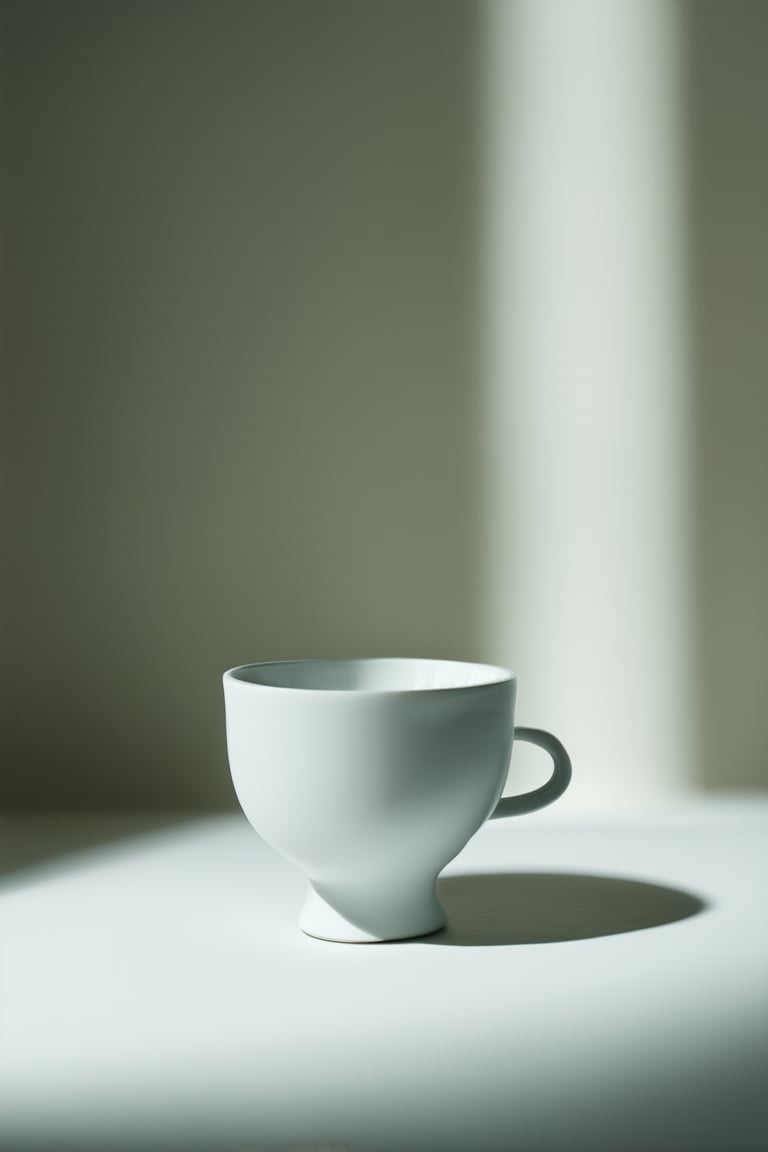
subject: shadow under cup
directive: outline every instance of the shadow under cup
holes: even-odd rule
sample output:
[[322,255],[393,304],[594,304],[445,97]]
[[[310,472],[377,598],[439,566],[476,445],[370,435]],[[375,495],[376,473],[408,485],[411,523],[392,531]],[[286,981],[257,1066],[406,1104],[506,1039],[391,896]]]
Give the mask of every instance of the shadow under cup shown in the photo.
[[283,661],[247,665],[229,670],[223,677],[229,761],[235,790],[246,817],[263,839],[304,873],[310,885],[299,925],[310,935],[337,941],[364,942],[407,938],[436,931],[445,924],[445,913],[436,896],[436,877],[489,816],[525,811],[552,801],[568,786],[571,764],[556,738],[534,729],[517,729],[517,735],[548,748],[556,766],[549,784],[525,797],[500,800],[509,767],[514,731],[515,677],[508,669],[453,660],[379,659]]

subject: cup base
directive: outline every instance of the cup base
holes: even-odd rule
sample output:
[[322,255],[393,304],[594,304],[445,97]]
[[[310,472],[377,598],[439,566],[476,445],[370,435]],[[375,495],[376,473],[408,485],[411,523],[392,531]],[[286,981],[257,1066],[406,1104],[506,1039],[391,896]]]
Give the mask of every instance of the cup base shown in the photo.
[[433,895],[426,907],[417,910],[409,909],[400,917],[387,917],[388,923],[377,932],[368,930],[344,916],[323,899],[310,883],[299,923],[301,930],[308,936],[326,941],[344,943],[374,943],[410,939],[435,933],[445,926],[446,920],[444,911]]

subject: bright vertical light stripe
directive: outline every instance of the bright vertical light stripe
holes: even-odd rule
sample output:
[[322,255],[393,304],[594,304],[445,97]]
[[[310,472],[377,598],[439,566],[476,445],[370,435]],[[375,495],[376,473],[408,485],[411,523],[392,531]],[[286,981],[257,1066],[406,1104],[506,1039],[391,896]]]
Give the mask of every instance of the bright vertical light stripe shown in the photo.
[[585,806],[660,797],[683,788],[690,777],[687,387],[683,196],[684,156],[681,97],[681,13],[675,0],[486,0],[484,7],[484,444],[484,656],[514,666],[520,674],[519,721],[552,726],[567,742],[574,758],[575,784],[566,803]]

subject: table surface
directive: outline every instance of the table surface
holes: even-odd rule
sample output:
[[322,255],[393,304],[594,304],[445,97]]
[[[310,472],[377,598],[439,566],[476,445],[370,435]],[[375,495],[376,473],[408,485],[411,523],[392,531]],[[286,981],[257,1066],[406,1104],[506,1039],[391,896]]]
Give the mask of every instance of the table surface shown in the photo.
[[548,813],[487,824],[442,875],[439,892],[449,914],[448,929],[418,941],[348,946],[305,937],[296,927],[305,881],[254,834],[241,816],[127,818],[5,819],[0,826],[0,1145],[6,1152],[120,1150],[441,1152],[649,1152],[743,1152],[768,1148],[768,799],[701,800],[664,810],[590,817]]

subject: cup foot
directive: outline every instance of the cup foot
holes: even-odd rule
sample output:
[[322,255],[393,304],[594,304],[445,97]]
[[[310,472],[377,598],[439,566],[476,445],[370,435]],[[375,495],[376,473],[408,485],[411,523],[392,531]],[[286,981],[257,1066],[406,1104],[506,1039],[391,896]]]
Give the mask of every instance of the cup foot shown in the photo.
[[[361,917],[361,921],[370,922],[369,927],[345,917],[317,893],[310,883],[299,923],[300,927],[305,934],[318,939],[344,943],[373,943],[412,938],[432,934],[445,926],[446,920],[444,911],[433,894],[418,908],[404,908],[402,912],[378,917],[367,915]],[[373,922],[378,920],[377,928],[373,929]]]

